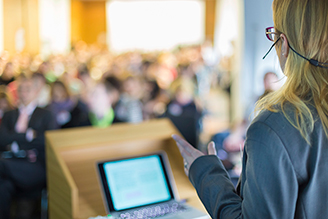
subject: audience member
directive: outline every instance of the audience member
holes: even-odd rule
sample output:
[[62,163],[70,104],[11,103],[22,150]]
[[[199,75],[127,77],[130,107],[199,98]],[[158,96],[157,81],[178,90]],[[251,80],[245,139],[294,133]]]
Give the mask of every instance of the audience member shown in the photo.
[[[70,79],[70,81],[74,81],[74,83],[78,83],[76,79],[78,79],[78,80],[81,85],[78,86],[81,86],[79,93],[80,99],[81,97],[82,102],[86,102],[87,100],[87,96],[91,89],[95,86],[96,82],[95,80],[91,78],[89,69],[88,68],[86,64],[80,64],[77,68],[77,76],[75,80]],[[71,83],[69,84],[74,84],[72,83]]]
[[45,61],[43,62],[42,62],[37,70],[37,72],[42,73],[40,74],[44,75],[47,80],[47,82],[51,83],[55,81],[56,81],[57,77],[54,73],[52,69],[52,66],[50,61]]
[[11,98],[12,102],[12,103],[16,108],[18,104],[18,90],[17,92],[18,86],[18,81],[26,79],[26,75],[23,73],[22,73],[18,75],[14,81],[10,82],[7,86],[6,91],[7,91],[7,95]]
[[121,91],[122,87],[121,82],[117,77],[108,75],[104,78],[104,81],[109,83],[112,87],[113,88],[111,96],[112,96],[112,105],[114,109],[115,109],[120,99]]
[[92,88],[88,96],[88,104],[90,112],[89,113],[89,124],[95,127],[99,127],[104,128],[110,126],[114,121],[115,115],[114,111],[112,107],[114,88],[107,82],[99,82]]
[[200,130],[200,121],[201,113],[196,106],[194,99],[194,92],[195,86],[191,79],[184,77],[180,77],[172,83],[170,90],[173,96],[172,100],[168,103],[166,111],[163,116],[169,118],[188,142],[198,148],[198,143],[199,139],[198,138]]
[[63,82],[57,80],[52,84],[51,91],[51,101],[47,108],[48,109],[56,116],[56,121],[58,129],[59,128],[67,123],[71,120],[71,112],[75,106],[76,102],[72,99],[66,86]]
[[264,75],[263,80],[264,90],[263,94],[257,99],[261,99],[271,92],[274,91],[278,90],[281,86],[282,85],[278,78],[277,74],[273,72],[268,72]]
[[35,87],[37,91],[37,103],[40,108],[45,107],[49,104],[50,100],[50,94],[51,90],[50,86],[46,83],[46,79],[44,75],[41,73],[33,73],[32,75],[32,79]]
[[131,123],[138,123],[143,121],[142,104],[140,100],[143,91],[140,79],[134,76],[128,76],[123,82],[122,88],[123,92],[119,101],[115,109],[115,111],[117,118],[121,121]]
[[[36,96],[36,90],[31,79],[23,78],[18,83],[18,108],[4,113],[0,127],[0,148],[3,152],[0,161],[0,218],[10,218],[10,207],[13,196],[18,193],[27,191],[40,190],[44,187],[46,182],[45,157],[44,132],[55,128],[55,123],[52,113],[44,109],[37,107]],[[26,210],[16,211],[21,215],[17,218],[24,218]]]
[[13,62],[8,62],[5,66],[5,67],[1,75],[0,80],[0,85],[7,85],[15,80],[14,77],[15,76],[14,67],[12,63]]
[[[146,80],[144,83],[144,94],[141,100],[143,104],[143,116],[144,120],[155,118],[158,116],[159,116],[158,111],[156,108],[156,107],[160,101],[161,91],[161,90],[156,81],[154,80]],[[161,113],[162,114],[164,111]]]

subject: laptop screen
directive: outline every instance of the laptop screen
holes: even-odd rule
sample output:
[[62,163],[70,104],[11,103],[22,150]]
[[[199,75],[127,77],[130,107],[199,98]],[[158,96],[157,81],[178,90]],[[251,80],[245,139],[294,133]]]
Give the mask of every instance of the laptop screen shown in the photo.
[[162,155],[158,154],[151,155],[120,160],[110,161],[99,163],[98,166],[102,181],[108,205],[110,211],[119,211],[152,204],[171,200],[173,197],[172,191],[164,165],[164,161]]

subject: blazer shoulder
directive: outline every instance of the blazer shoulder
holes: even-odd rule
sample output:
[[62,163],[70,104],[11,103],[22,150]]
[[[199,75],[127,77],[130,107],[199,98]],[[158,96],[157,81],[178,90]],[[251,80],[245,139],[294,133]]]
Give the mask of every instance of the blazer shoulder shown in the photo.
[[260,112],[254,119],[251,124],[251,125],[255,123],[261,122],[262,123],[267,123],[272,119],[279,119],[283,118],[280,116],[282,116],[280,112],[273,112],[268,110],[264,110]]
[[3,117],[10,117],[10,118],[14,117],[18,117],[18,109],[11,109],[13,110],[6,111],[3,115]]
[[259,113],[254,119],[251,124],[251,126],[260,123],[264,124],[268,126],[272,129],[274,130],[279,129],[280,131],[282,127],[285,128],[290,128],[294,130],[295,129],[296,130],[294,126],[290,123],[286,117],[286,115],[293,117],[292,116],[291,114],[295,113],[294,112],[291,108],[286,108],[285,111],[285,115],[283,112],[280,108],[277,108],[277,111],[275,112],[267,110],[264,110]]

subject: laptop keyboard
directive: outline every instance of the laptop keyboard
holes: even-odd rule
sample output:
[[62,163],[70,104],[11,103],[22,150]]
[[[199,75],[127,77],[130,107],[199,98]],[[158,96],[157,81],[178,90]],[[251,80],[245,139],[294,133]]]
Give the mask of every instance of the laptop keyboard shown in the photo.
[[146,207],[141,209],[128,211],[121,213],[119,218],[124,219],[147,219],[160,217],[169,214],[180,212],[187,210],[186,206],[182,204],[176,203],[178,202],[172,202],[174,203],[169,203],[161,204],[150,207]]

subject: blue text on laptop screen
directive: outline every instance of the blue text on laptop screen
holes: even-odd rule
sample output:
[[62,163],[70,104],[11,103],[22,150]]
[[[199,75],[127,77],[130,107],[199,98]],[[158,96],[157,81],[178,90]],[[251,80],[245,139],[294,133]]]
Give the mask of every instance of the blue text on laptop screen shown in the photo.
[[160,157],[157,155],[153,155],[149,156],[105,163],[104,168],[107,180],[109,184],[109,188],[111,195],[114,209],[117,211],[140,206],[170,200],[171,198],[170,192],[167,184],[161,163]]

